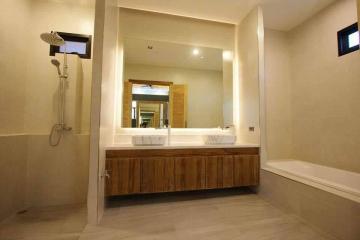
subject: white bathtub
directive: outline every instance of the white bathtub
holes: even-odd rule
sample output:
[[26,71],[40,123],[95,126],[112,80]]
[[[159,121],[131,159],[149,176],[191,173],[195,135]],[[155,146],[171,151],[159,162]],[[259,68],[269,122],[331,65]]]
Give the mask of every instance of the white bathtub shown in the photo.
[[348,171],[338,169],[296,160],[281,160],[277,161],[268,161],[263,168],[264,169],[293,180],[307,184],[312,186],[338,195],[352,200],[360,203],[360,174]]

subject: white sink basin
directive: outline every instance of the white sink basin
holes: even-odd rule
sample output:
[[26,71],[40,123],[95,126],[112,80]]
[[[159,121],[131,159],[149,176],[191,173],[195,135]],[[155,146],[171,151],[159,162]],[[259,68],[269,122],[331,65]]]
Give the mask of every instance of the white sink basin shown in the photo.
[[136,146],[155,146],[164,145],[166,141],[166,136],[162,135],[134,135],[136,136],[132,136],[132,144]]
[[203,140],[206,145],[231,145],[235,144],[236,140],[236,136],[232,135],[205,135],[204,137],[203,135]]

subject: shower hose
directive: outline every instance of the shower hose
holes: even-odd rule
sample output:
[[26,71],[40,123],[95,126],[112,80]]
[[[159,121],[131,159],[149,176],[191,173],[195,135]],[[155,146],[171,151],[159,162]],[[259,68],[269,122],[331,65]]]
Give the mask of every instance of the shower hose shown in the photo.
[[65,85],[65,78],[61,75],[59,75],[59,82],[58,103],[58,113],[57,111],[58,119],[59,123],[54,124],[51,130],[51,132],[49,136],[49,145],[54,147],[59,145],[63,135],[63,131],[66,130],[64,122],[65,114],[65,90],[66,92]]
[[54,147],[59,145],[60,142],[62,138],[63,132],[62,133],[63,127],[63,125],[61,124],[54,124],[51,130],[51,132],[49,136],[49,145]]

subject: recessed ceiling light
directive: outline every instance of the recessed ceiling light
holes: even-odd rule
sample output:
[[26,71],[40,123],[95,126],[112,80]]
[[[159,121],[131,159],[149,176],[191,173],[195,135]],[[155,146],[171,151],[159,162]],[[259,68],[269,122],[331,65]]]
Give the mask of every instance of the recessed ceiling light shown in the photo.
[[194,48],[192,52],[193,54],[193,55],[197,56],[195,55],[199,55],[200,52],[199,49],[195,48],[195,50]]

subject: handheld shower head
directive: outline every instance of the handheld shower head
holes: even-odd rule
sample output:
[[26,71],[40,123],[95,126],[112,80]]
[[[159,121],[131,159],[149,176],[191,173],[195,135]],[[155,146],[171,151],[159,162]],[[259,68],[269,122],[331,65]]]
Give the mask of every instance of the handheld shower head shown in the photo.
[[56,59],[52,59],[51,62],[57,69],[59,77],[60,76],[61,76],[60,66],[60,62]]
[[51,62],[54,66],[59,67],[60,66],[60,62],[56,59],[52,59]]
[[51,45],[57,46],[61,46],[65,44],[65,40],[62,37],[61,38],[57,32],[53,32],[53,31],[49,33],[42,33],[40,36],[41,39],[45,42]]

